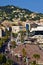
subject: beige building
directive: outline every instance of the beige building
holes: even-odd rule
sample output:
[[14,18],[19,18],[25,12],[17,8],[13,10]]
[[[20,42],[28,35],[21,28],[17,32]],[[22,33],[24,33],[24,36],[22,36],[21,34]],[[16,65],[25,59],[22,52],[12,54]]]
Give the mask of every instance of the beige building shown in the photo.
[[26,31],[26,28],[22,26],[12,26],[12,33],[18,33],[20,31]]
[[19,26],[12,26],[12,32],[14,33],[18,33],[20,30]]
[[39,20],[41,21],[39,22],[43,22],[43,18]]

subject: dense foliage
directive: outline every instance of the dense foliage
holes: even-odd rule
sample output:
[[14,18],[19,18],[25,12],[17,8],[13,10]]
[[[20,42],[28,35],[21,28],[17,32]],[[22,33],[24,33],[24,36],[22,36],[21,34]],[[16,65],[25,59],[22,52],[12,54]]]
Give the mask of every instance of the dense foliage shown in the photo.
[[[36,13],[34,14],[36,15],[33,19],[30,15],[35,13],[30,11],[31,10],[26,9],[22,9],[18,7],[12,6],[8,6],[10,5],[6,6],[0,6],[0,21],[8,20],[13,21],[14,18],[18,19],[19,17],[21,21],[26,21],[27,19],[32,20],[38,20],[42,17],[43,19],[43,14],[39,13],[40,14]],[[34,16],[34,15],[33,14],[33,16]]]

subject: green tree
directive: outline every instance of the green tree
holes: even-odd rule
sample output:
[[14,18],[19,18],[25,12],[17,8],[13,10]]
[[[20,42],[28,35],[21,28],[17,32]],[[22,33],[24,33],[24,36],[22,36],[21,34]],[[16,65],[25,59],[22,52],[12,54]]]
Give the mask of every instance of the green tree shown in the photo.
[[18,62],[18,55],[15,56],[17,60]]
[[26,21],[26,19],[27,18],[23,17],[19,20],[24,21]]
[[30,62],[30,65],[36,65],[36,61],[32,61],[34,62]]
[[2,44],[2,40],[0,40],[0,47],[1,49],[3,42]]
[[11,31],[8,31],[6,28],[6,34],[7,40],[8,38],[11,34]]
[[16,38],[18,34],[16,33],[12,33],[13,37],[15,37]]
[[34,54],[33,56],[36,60],[37,65],[38,63],[38,59],[39,61],[40,55],[38,54]]
[[0,64],[6,63],[6,59],[5,55],[1,54],[0,55]]
[[12,47],[15,48],[16,46],[16,42],[14,41],[10,42],[12,43]]
[[3,55],[2,59],[2,63],[6,63],[7,60],[5,55]]
[[2,64],[5,65],[13,65],[13,61],[9,59],[7,59],[6,63]]
[[21,41],[23,44],[24,40],[24,31],[19,31],[19,32],[21,36]]
[[24,47],[22,50],[23,57],[26,57],[26,51]]

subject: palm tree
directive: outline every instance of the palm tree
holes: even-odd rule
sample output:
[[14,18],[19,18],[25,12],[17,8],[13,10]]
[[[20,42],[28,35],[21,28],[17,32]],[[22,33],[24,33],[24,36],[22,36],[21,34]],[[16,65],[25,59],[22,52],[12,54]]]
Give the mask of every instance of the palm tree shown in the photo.
[[22,50],[23,57],[26,57],[26,51],[24,47]]
[[38,64],[38,60],[40,57],[40,55],[38,54],[34,54],[33,56],[36,60],[37,65]]
[[24,31],[19,31],[19,32],[21,35],[21,41],[23,44],[24,40]]
[[10,42],[13,44],[11,44],[14,49],[16,46],[16,42],[14,41]]
[[5,61],[7,60],[5,55],[1,53],[0,56],[0,63],[1,65],[7,62]]
[[15,56],[17,60],[18,62],[18,55]]
[[8,39],[8,30],[6,28],[6,35]]

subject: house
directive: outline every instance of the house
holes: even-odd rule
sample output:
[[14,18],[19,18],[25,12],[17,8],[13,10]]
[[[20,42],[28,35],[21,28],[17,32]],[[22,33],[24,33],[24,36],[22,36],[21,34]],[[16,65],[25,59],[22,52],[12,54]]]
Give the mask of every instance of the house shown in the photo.
[[12,33],[18,33],[20,30],[19,26],[12,26]]
[[38,43],[43,43],[43,26],[39,26],[35,28],[32,28],[30,31],[31,34],[32,32],[32,37],[30,38],[36,38]]
[[32,35],[38,37],[39,36],[43,36],[43,26],[38,26],[34,28],[31,28],[30,33],[32,33]]
[[39,32],[43,31],[43,26],[38,26],[35,28],[31,28],[30,32],[35,31],[41,31]]
[[12,33],[18,33],[20,31],[24,31],[25,27],[21,26],[12,26]]

